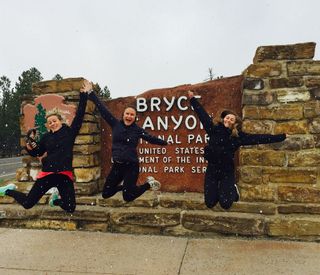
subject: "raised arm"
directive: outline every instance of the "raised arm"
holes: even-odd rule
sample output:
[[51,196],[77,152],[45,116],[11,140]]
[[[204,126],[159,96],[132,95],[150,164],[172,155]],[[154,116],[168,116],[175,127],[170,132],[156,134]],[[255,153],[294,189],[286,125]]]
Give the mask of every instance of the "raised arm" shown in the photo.
[[72,122],[71,127],[76,135],[78,134],[82,124],[87,102],[88,97],[88,93],[91,89],[92,91],[92,85],[88,80],[84,80],[82,88],[80,90],[80,98],[79,103],[76,114]]
[[270,135],[272,134],[250,134],[242,132],[240,132],[239,135],[239,137],[241,145],[251,145],[266,144],[280,142],[285,140],[286,138],[286,134]]
[[211,132],[213,127],[212,119],[211,118],[208,114],[203,107],[194,96],[194,94],[192,91],[188,91],[188,96],[190,99],[190,103],[196,113],[204,127],[207,133]]
[[103,119],[112,127],[116,124],[118,120],[115,118],[105,106],[102,102],[97,96],[94,92],[90,92],[92,93],[89,93],[89,99],[93,101],[97,107]]

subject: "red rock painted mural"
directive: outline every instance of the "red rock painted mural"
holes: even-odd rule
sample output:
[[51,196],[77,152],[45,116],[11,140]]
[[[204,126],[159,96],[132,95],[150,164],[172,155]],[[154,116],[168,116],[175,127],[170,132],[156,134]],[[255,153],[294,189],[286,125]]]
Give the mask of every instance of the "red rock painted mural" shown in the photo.
[[76,107],[73,105],[68,105],[64,104],[64,97],[59,95],[53,94],[47,94],[38,96],[34,100],[34,104],[28,104],[24,105],[22,111],[23,115],[22,128],[24,132],[28,131],[30,128],[34,128],[36,125],[35,120],[36,114],[40,115],[42,110],[47,111],[57,108],[61,111],[62,115],[65,117],[67,125],[70,125],[75,115]]

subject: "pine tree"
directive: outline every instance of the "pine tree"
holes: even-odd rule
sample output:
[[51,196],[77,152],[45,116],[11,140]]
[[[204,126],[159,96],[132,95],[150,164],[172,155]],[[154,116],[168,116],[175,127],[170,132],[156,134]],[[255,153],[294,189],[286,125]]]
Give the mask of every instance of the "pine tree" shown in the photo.
[[36,105],[38,112],[35,116],[35,126],[37,130],[37,135],[36,139],[38,142],[47,131],[46,124],[46,111],[41,104]]

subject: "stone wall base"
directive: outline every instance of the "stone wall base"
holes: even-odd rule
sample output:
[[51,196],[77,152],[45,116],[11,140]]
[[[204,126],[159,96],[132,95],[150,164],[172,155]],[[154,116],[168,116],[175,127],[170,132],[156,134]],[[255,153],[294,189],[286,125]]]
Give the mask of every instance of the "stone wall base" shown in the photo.
[[[231,209],[226,211],[218,207],[207,209],[203,202],[203,195],[198,193],[162,193],[149,191],[133,202],[125,203],[120,193],[109,199],[103,199],[101,195],[91,196],[77,196],[77,210],[70,215],[57,207],[51,209],[48,205],[49,196],[45,196],[33,209],[26,210],[16,203],[9,197],[0,197],[1,212],[0,219],[0,227],[31,228],[44,229],[77,230],[128,233],[137,234],[152,234],[195,237],[211,237],[224,235],[249,237],[314,241],[320,241],[320,216],[316,210],[313,215],[304,214],[304,207],[296,204],[290,207],[295,210],[296,214],[289,214],[282,211],[291,205],[277,205],[273,203],[257,203],[241,202],[235,203]],[[320,209],[319,205],[313,205],[315,209]]]

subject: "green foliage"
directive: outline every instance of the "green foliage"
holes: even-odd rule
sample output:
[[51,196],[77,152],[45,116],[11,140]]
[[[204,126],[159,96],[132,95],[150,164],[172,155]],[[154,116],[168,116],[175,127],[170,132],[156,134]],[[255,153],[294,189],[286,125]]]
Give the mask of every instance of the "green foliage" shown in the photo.
[[104,98],[105,99],[111,99],[110,92],[110,91],[106,85],[102,90],[99,84],[97,83],[93,85],[93,89],[96,94]]
[[24,71],[18,79],[18,81],[15,86],[15,92],[19,97],[33,93],[32,92],[32,84],[41,81],[43,78],[40,72],[35,68],[33,67],[26,71]]
[[60,74],[56,74],[52,79],[53,80],[62,80],[63,78]]
[[20,135],[19,118],[17,121],[16,107],[16,98],[14,94],[14,90],[11,87],[11,81],[5,76],[0,77],[0,90],[2,94],[1,102],[0,107],[0,157],[10,156],[19,153],[20,149],[19,142],[20,144]]
[[36,139],[38,142],[47,131],[46,124],[46,111],[41,104],[38,104],[37,107],[38,112],[35,116],[35,127],[37,128],[37,132],[38,134],[36,138]]
[[1,113],[0,128],[0,147],[1,145],[0,157],[16,155],[20,153],[20,138],[21,134],[20,129],[20,109],[22,101],[24,96],[32,93],[32,84],[40,81],[43,79],[40,72],[35,68],[31,68],[30,70],[24,71],[18,79],[14,89],[11,88],[11,81],[5,76],[0,77],[0,87],[2,94],[2,98],[0,108]]

